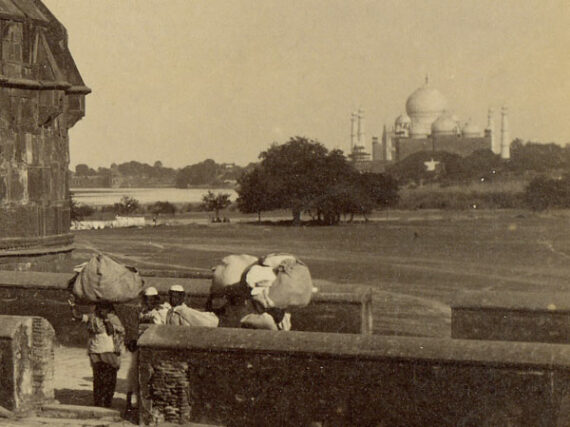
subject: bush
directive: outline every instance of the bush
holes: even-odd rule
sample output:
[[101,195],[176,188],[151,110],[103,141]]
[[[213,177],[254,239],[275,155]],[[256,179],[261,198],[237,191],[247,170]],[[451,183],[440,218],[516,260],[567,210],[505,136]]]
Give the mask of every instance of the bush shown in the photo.
[[570,173],[559,179],[552,179],[542,176],[537,177],[531,181],[525,190],[524,197],[525,202],[528,207],[534,210],[544,210],[550,208],[566,208],[570,207]]
[[456,191],[452,192],[433,191],[410,191],[399,201],[398,208],[406,210],[425,209],[459,210],[474,209],[511,209],[524,207],[523,194],[514,192],[479,192],[475,191],[467,192]]
[[177,210],[176,206],[171,203],[167,201],[158,201],[148,207],[148,211],[156,215],[162,214],[175,215],[175,214]]
[[133,213],[139,209],[140,205],[139,201],[133,197],[127,196],[123,196],[119,203],[115,203],[113,209],[116,215],[129,215]]
[[94,208],[88,205],[78,204],[71,198],[71,204],[70,215],[72,221],[81,221],[85,218],[90,216],[94,214],[95,210]]

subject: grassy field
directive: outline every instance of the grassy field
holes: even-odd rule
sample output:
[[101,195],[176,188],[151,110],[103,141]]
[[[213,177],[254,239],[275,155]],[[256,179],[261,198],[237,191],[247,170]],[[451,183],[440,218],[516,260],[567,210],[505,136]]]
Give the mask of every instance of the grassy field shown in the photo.
[[208,269],[226,255],[232,253],[266,254],[272,252],[292,252],[306,262],[316,280],[336,283],[339,289],[361,289],[371,286],[374,290],[375,329],[380,333],[431,336],[448,336],[450,319],[449,304],[459,290],[564,291],[570,286],[570,214],[566,212],[540,215],[522,211],[442,212],[427,211],[407,212],[388,211],[375,216],[375,221],[367,223],[343,224],[336,227],[294,227],[246,223],[164,226],[135,229],[116,229],[76,232],[76,261],[89,257],[95,248],[141,268],[166,268],[183,270],[190,267]]

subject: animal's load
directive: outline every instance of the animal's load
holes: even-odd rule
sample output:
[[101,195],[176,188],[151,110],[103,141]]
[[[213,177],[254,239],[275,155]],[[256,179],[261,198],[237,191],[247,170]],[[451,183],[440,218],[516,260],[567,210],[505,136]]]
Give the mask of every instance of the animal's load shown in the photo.
[[116,262],[106,255],[98,254],[82,265],[77,271],[77,275],[72,283],[72,292],[79,303],[92,303],[103,302],[120,303],[130,301],[138,297],[143,287],[143,281],[137,270],[133,267],[123,265]]
[[287,254],[271,254],[259,259],[259,265],[252,266],[246,275],[246,283],[250,288],[252,298],[266,308],[275,307],[285,309],[289,307],[302,307],[309,304],[313,291],[312,279],[308,267],[294,256]]
[[221,264],[220,264],[213,268],[213,277],[210,290],[210,294],[214,296],[222,294],[225,287],[240,283],[244,274],[250,267],[258,262],[258,258],[257,257],[245,254],[239,255],[229,255],[223,258]]

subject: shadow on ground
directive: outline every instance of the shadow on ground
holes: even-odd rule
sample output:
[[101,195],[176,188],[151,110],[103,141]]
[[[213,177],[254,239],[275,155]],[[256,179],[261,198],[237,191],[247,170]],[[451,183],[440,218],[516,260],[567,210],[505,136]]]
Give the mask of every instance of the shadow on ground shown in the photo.
[[[55,389],[55,399],[61,404],[69,405],[92,406],[93,404],[93,394],[92,390],[82,390],[65,388]],[[112,408],[122,412],[124,409],[127,401],[122,397],[115,395],[113,399]]]

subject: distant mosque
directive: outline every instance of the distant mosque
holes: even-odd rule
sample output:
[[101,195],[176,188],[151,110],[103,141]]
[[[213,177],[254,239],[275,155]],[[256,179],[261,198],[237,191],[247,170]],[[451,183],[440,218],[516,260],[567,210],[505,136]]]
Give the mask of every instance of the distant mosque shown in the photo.
[[349,157],[359,170],[364,171],[381,172],[389,165],[400,161],[414,153],[444,151],[465,157],[478,150],[489,149],[504,159],[510,159],[510,144],[508,126],[508,111],[506,107],[501,108],[501,134],[500,139],[495,136],[493,110],[489,109],[487,126],[483,131],[470,120],[462,124],[460,120],[453,112],[449,111],[446,98],[436,89],[431,86],[426,75],[425,84],[413,92],[406,101],[406,112],[397,117],[391,130],[385,124],[380,142],[378,137],[372,137],[372,154],[366,152],[364,126],[364,110],[359,110],[351,115],[351,147]]

